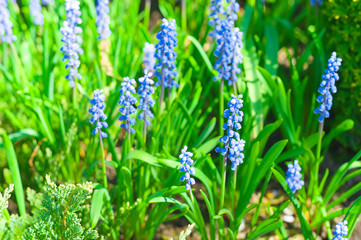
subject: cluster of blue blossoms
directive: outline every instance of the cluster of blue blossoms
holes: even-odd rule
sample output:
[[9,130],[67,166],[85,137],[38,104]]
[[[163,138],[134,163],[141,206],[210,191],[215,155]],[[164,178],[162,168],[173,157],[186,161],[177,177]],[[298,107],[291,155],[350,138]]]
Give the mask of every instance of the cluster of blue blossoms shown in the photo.
[[155,85],[156,87],[160,85],[164,88],[166,87],[170,88],[174,87],[178,87],[178,83],[172,79],[177,76],[175,61],[177,55],[174,49],[176,47],[177,43],[176,23],[174,19],[169,21],[164,18],[161,25],[161,29],[156,36],[159,41],[155,46],[156,50],[155,57],[158,63],[154,66],[155,74],[156,78],[157,76],[158,81]]
[[154,71],[154,67],[156,63],[155,54],[156,50],[154,44],[153,44],[146,42],[143,49],[144,56],[143,61],[144,68],[144,72],[150,72]]
[[187,146],[183,146],[185,147],[181,150],[181,154],[179,155],[180,161],[180,162],[183,166],[182,165],[179,169],[180,172],[185,172],[185,174],[179,179],[182,181],[187,181],[186,185],[185,185],[187,190],[189,190],[191,189],[191,185],[195,184],[195,180],[190,176],[195,174],[195,171],[193,167],[192,166],[194,163],[194,161],[190,158],[194,155],[190,152],[187,152]]
[[41,8],[40,0],[31,0],[30,3],[29,7],[30,9],[30,14],[33,18],[33,20],[34,24],[42,26],[44,23],[44,18],[42,13],[41,12],[42,6]]
[[75,78],[81,79],[81,76],[77,69],[80,65],[79,54],[82,54],[83,52],[79,45],[82,41],[81,37],[77,35],[83,31],[80,26],[76,26],[82,22],[80,17],[81,13],[80,10],[79,1],[75,0],[66,0],[65,6],[66,12],[67,17],[63,24],[63,27],[59,30],[64,37],[60,40],[65,43],[60,50],[64,53],[63,62],[68,61],[65,67],[67,69],[69,69],[69,73],[65,78],[69,80],[71,88],[75,86]]
[[346,237],[348,233],[348,229],[347,224],[348,223],[345,219],[343,222],[339,222],[339,223],[335,225],[335,231],[334,229],[333,234],[336,236],[331,240],[349,240]]
[[337,59],[336,52],[333,52],[329,60],[328,61],[327,68],[324,75],[322,75],[322,80],[318,89],[318,93],[322,94],[317,97],[317,101],[322,104],[314,110],[315,115],[316,114],[320,114],[321,115],[317,118],[319,122],[323,122],[326,117],[327,119],[330,115],[329,112],[332,106],[332,98],[333,100],[331,93],[336,93],[337,89],[335,85],[335,81],[339,80],[339,76],[337,73],[338,70],[341,65],[342,59],[338,58]]
[[218,71],[218,76],[214,76],[214,81],[222,80],[227,81],[228,85],[232,85],[238,78],[237,76],[241,71],[238,64],[242,63],[243,57],[241,53],[241,50],[243,46],[242,41],[242,33],[239,29],[234,27],[235,22],[238,18],[237,13],[240,7],[238,3],[234,0],[227,0],[227,6],[225,6],[223,1],[214,0],[212,1],[209,25],[214,26],[214,30],[209,34],[216,39],[216,48],[214,54],[218,59],[213,67]]
[[99,33],[98,40],[102,40],[108,37],[111,33],[109,26],[110,22],[109,11],[110,13],[109,4],[109,0],[97,0],[96,3],[96,11],[97,15],[96,19],[97,31]]
[[316,4],[322,5],[323,4],[323,0],[310,0],[310,4],[313,6],[318,5]]
[[301,180],[302,176],[301,172],[300,174],[301,168],[298,163],[298,160],[296,160],[295,159],[294,164],[288,164],[288,169],[286,173],[286,180],[289,186],[293,193],[294,193],[298,190],[301,189],[304,184],[304,182],[305,181]]
[[140,114],[138,118],[143,120],[146,121],[146,125],[150,125],[150,121],[146,119],[148,117],[153,120],[154,116],[150,109],[154,106],[155,102],[150,95],[154,94],[154,87],[152,86],[154,82],[152,78],[153,74],[152,72],[146,72],[144,76],[138,79],[139,83],[141,84],[137,92],[140,97],[138,108],[143,110],[143,114]]
[[216,148],[216,152],[220,153],[226,157],[228,152],[228,157],[232,162],[232,170],[236,170],[237,166],[243,162],[244,154],[241,152],[244,150],[245,140],[241,139],[239,133],[235,131],[241,129],[241,123],[243,119],[243,112],[239,110],[243,107],[242,95],[236,96],[232,95],[232,99],[227,104],[229,108],[224,111],[224,117],[228,119],[223,126],[223,130],[226,130],[226,136],[220,137],[219,141],[225,145],[224,148],[218,147]]
[[131,118],[131,115],[135,113],[136,111],[135,107],[133,106],[137,101],[137,99],[132,95],[136,93],[136,91],[134,86],[136,82],[134,79],[129,79],[129,77],[125,77],[124,76],[122,84],[121,82],[120,97],[120,101],[117,103],[122,106],[119,109],[119,113],[120,111],[121,115],[118,119],[122,122],[120,127],[132,133],[135,133],[135,130],[131,126],[135,124],[135,119]]
[[49,5],[53,5],[54,4],[54,0],[42,0],[42,3],[44,6]]
[[93,106],[89,109],[89,114],[90,112],[93,116],[90,120],[91,125],[92,124],[96,124],[95,128],[92,132],[93,135],[96,135],[99,131],[99,133],[102,138],[106,138],[107,136],[106,132],[101,131],[102,127],[107,128],[108,124],[104,121],[101,120],[107,120],[107,116],[104,113],[104,109],[106,105],[104,101],[105,97],[103,93],[103,90],[96,89],[95,91],[94,89],[94,98],[90,101]]
[[1,42],[5,42],[9,43],[9,44],[17,39],[15,35],[13,35],[13,33],[12,29],[13,25],[11,21],[10,20],[10,13],[9,13],[7,0],[0,0],[0,38]]

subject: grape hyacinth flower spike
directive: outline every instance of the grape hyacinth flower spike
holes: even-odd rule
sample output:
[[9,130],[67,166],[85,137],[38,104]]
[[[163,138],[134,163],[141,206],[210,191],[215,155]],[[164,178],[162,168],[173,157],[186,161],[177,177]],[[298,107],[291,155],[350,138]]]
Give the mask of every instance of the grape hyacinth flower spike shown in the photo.
[[221,16],[225,15],[225,12],[223,8],[223,0],[211,0],[210,13],[208,17],[209,17],[209,21],[208,23],[209,25],[214,27],[214,28],[209,34],[210,37],[216,37],[217,32],[220,25],[221,19],[220,15]]
[[150,122],[147,118],[147,117],[153,120],[154,116],[150,109],[154,106],[155,102],[152,98],[152,94],[154,94],[154,88],[153,86],[154,82],[152,78],[153,74],[152,72],[146,72],[144,76],[140,78],[139,79],[140,85],[138,91],[139,96],[140,94],[140,98],[138,108],[143,110],[143,113],[140,114],[138,118],[143,119],[144,123],[144,129],[143,127],[144,135],[144,140],[146,140],[146,134],[147,128],[150,124]]
[[154,44],[153,44],[146,42],[143,49],[144,54],[143,63],[144,69],[144,73],[149,72],[150,72],[154,71],[154,67],[156,62],[155,55],[156,50]]
[[53,5],[54,4],[54,0],[42,0],[42,5],[46,6],[49,5]]
[[310,3],[312,6],[321,5],[323,4],[323,0],[310,0]]
[[243,61],[243,56],[241,52],[241,50],[243,47],[242,39],[243,33],[244,32],[240,32],[239,28],[234,28],[232,33],[232,37],[233,53],[231,67],[231,76],[229,80],[228,81],[228,85],[233,85],[235,95],[236,93],[237,95],[237,90],[236,83],[238,79],[238,75],[242,72],[239,66]]
[[305,181],[301,180],[302,176],[301,172],[301,168],[298,163],[298,160],[296,160],[295,159],[294,164],[288,164],[288,169],[286,173],[286,180],[289,186],[293,193],[294,193],[298,190],[301,189],[304,184],[304,182]]
[[174,49],[177,45],[176,21],[173,19],[169,21],[164,18],[161,25],[161,29],[156,36],[159,41],[155,46],[156,50],[155,56],[157,63],[154,68],[155,72],[155,77],[157,77],[158,81],[155,85],[156,87],[160,85],[161,86],[160,105],[161,107],[164,97],[164,88],[169,88],[169,92],[172,87],[178,87],[178,83],[172,79],[177,76],[175,61],[177,55]]
[[103,95],[103,90],[96,89],[95,91],[94,89],[94,98],[90,101],[93,106],[89,109],[89,114],[90,112],[93,116],[90,120],[91,125],[92,124],[96,124],[95,128],[92,132],[93,135],[96,135],[98,132],[101,137],[102,138],[106,138],[107,134],[101,130],[103,127],[107,129],[108,125],[105,121],[101,121],[107,119],[107,117],[104,113],[104,109],[106,105],[104,102],[105,98],[104,93]]
[[236,130],[241,129],[241,123],[243,119],[243,113],[240,109],[244,106],[243,105],[242,95],[236,96],[232,94],[232,99],[228,103],[229,109],[226,109],[223,116],[228,120],[223,124],[222,129],[226,131],[226,135],[219,138],[219,142],[223,143],[225,147],[218,147],[214,150],[218,153],[221,153],[223,156],[223,161],[221,173],[222,174],[221,199],[220,206],[223,207],[225,190],[226,179],[226,175],[227,157],[233,162],[231,167],[234,172],[234,176],[236,179],[237,170],[237,166],[243,162],[244,155],[242,152],[244,149],[245,141],[241,139],[239,134]]
[[183,166],[182,165],[179,169],[180,172],[185,172],[185,173],[180,179],[181,181],[185,181],[186,179],[186,189],[191,191],[191,185],[195,184],[195,180],[190,176],[195,174],[195,171],[193,167],[192,166],[194,163],[194,161],[190,158],[194,155],[190,152],[187,152],[187,146],[183,146],[185,147],[181,150],[181,152],[180,156],[179,154],[180,162]]
[[97,15],[96,19],[97,31],[99,33],[98,40],[102,40],[108,37],[111,33],[109,26],[110,22],[109,11],[110,13],[109,6],[109,0],[97,0],[96,3],[96,11]]
[[329,118],[329,112],[332,106],[332,98],[333,100],[331,93],[336,93],[337,89],[335,85],[335,81],[339,80],[339,76],[337,72],[338,71],[340,66],[341,66],[342,59],[341,58],[337,58],[336,53],[337,52],[333,52],[329,60],[328,61],[327,68],[324,75],[322,75],[322,80],[318,89],[318,93],[322,94],[317,97],[317,101],[322,104],[314,110],[315,115],[316,114],[320,114],[319,118],[318,116],[318,122],[323,123],[325,118]]
[[0,41],[2,42],[6,42],[9,44],[17,39],[17,38],[13,33],[12,29],[13,25],[11,21],[10,20],[10,13],[8,9],[8,4],[7,0],[0,0]]
[[70,82],[70,86],[74,89],[75,85],[75,78],[80,79],[82,78],[81,74],[77,71],[80,65],[79,54],[82,54],[83,52],[79,45],[82,41],[81,37],[76,34],[82,33],[82,27],[76,26],[82,22],[80,17],[81,13],[80,10],[79,1],[75,0],[66,0],[65,5],[66,13],[67,17],[63,24],[63,27],[59,30],[64,37],[60,40],[65,43],[60,49],[64,54],[62,61],[67,63],[65,66],[65,68],[70,70],[66,78]]
[[30,15],[32,16],[34,24],[37,25],[42,26],[44,23],[44,18],[42,12],[41,14],[41,9],[40,0],[31,0],[30,3],[29,7],[30,11]]
[[[223,143],[225,148],[219,147],[216,148],[216,152],[221,153],[224,157],[225,155],[225,160],[226,162],[227,153],[229,152],[231,141],[232,139],[238,141],[240,140],[240,136],[238,132],[234,131],[241,129],[241,125],[240,122],[242,122],[243,118],[243,112],[240,110],[243,106],[242,94],[238,96],[232,95],[232,99],[227,104],[229,108],[224,111],[224,116],[227,120],[227,122],[223,124],[223,130],[226,130],[226,135],[222,137],[220,137],[219,142]],[[234,147],[237,144],[233,143]]]
[[107,134],[101,130],[103,127],[107,129],[108,125],[105,121],[107,117],[104,113],[104,109],[106,105],[104,101],[105,97],[103,93],[105,91],[97,89],[94,92],[94,98],[90,101],[93,106],[89,109],[89,114],[90,112],[93,116],[90,120],[91,125],[92,124],[96,124],[96,128],[92,131],[92,134],[95,135],[99,132],[99,141],[101,146],[102,154],[102,164],[103,182],[106,189],[107,187],[107,178],[105,164],[105,157],[103,143],[102,138],[106,138]]
[[131,126],[135,124],[135,119],[131,119],[131,115],[135,113],[136,111],[135,107],[133,106],[137,101],[137,99],[132,95],[136,93],[136,91],[134,86],[135,84],[135,80],[133,79],[129,79],[129,77],[125,77],[124,76],[122,84],[121,82],[120,97],[120,101],[117,103],[122,106],[119,109],[119,113],[120,111],[121,115],[118,119],[122,122],[120,127],[126,129],[124,130],[128,131],[128,135],[130,138],[130,133],[135,133],[135,131]]
[[339,222],[339,223],[335,225],[335,231],[334,229],[333,234],[336,236],[331,239],[333,240],[349,240],[346,237],[348,233],[348,229],[347,224],[348,223],[345,219],[343,222]]

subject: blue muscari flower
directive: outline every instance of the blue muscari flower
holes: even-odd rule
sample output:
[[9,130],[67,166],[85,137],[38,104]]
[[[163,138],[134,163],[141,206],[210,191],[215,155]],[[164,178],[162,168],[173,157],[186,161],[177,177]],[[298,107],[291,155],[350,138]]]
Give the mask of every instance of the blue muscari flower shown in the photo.
[[329,112],[332,106],[332,98],[333,100],[331,93],[336,93],[337,89],[335,85],[335,81],[339,80],[339,76],[337,72],[338,71],[340,66],[341,66],[342,59],[336,57],[336,52],[333,52],[328,62],[327,68],[324,75],[322,75],[322,80],[319,89],[318,87],[318,91],[321,95],[317,96],[317,101],[322,104],[314,110],[315,115],[316,114],[320,114],[321,115],[317,118],[319,122],[323,122],[325,118],[329,118]]
[[34,24],[42,26],[44,23],[44,18],[42,12],[41,14],[41,9],[42,9],[40,4],[40,0],[31,0],[30,3],[29,7],[30,9],[30,15],[32,16]]
[[301,168],[298,163],[298,160],[296,160],[295,159],[294,164],[288,164],[288,169],[286,173],[286,180],[290,188],[293,192],[294,194],[297,190],[301,189],[304,184],[304,182],[305,181],[301,180],[302,176],[301,172],[300,174]]
[[136,82],[134,79],[129,79],[129,77],[125,77],[124,76],[122,84],[121,82],[120,97],[120,101],[117,103],[122,106],[118,109],[121,114],[121,115],[118,120],[122,121],[121,125],[120,127],[132,133],[135,133],[135,131],[131,126],[135,124],[135,119],[130,118],[130,115],[135,113],[136,111],[135,107],[133,106],[137,101],[137,99],[132,95],[136,93],[136,91],[134,86]]
[[111,33],[110,29],[109,28],[110,21],[109,12],[109,0],[97,0],[96,11],[97,15],[96,20],[97,30],[100,35],[99,35],[98,39],[101,40],[107,38]]
[[347,224],[348,223],[345,219],[343,222],[339,222],[339,223],[335,225],[335,231],[334,229],[333,234],[336,236],[331,239],[333,240],[349,240],[346,237],[348,233],[348,229]]
[[75,86],[75,77],[81,80],[81,76],[77,69],[80,65],[79,54],[82,54],[83,52],[79,45],[82,41],[82,38],[76,34],[83,32],[82,31],[82,27],[76,26],[82,22],[80,17],[81,13],[80,10],[79,1],[75,0],[66,0],[65,5],[66,13],[67,17],[63,24],[64,26],[59,30],[64,37],[60,40],[65,43],[60,50],[64,52],[64,56],[62,60],[63,62],[68,61],[65,67],[67,69],[69,69],[69,73],[65,78],[69,80],[71,88]]
[[219,28],[221,21],[221,16],[223,16],[225,15],[225,11],[223,5],[223,0],[211,0],[211,4],[210,9],[211,12],[208,17],[209,17],[209,21],[208,23],[209,25],[214,27],[214,30],[209,33],[209,36],[214,37],[216,37],[218,30],[219,32]]
[[184,165],[179,168],[180,172],[185,172],[185,174],[179,179],[182,181],[186,180],[187,181],[186,185],[186,189],[189,190],[191,189],[191,185],[195,184],[195,180],[190,176],[195,174],[195,171],[193,167],[192,166],[194,163],[194,161],[190,158],[194,155],[190,152],[187,152],[187,146],[183,146],[185,147],[181,150],[181,154],[179,156],[180,160],[180,164]]
[[155,102],[150,95],[154,94],[154,88],[153,86],[154,82],[152,78],[152,72],[148,72],[150,73],[145,73],[144,77],[139,78],[140,86],[137,93],[140,95],[139,103],[138,108],[143,110],[143,114],[140,114],[138,118],[146,121],[146,125],[150,125],[150,121],[146,119],[148,117],[153,120],[154,116],[150,109],[154,106]]
[[235,22],[238,18],[237,12],[240,10],[240,6],[238,2],[235,0],[227,0],[227,4],[228,2],[229,4],[226,9],[226,13],[227,17],[231,22],[232,20],[234,25],[234,20]]
[[216,81],[220,79],[226,80],[230,79],[231,75],[231,67],[230,65],[232,61],[232,55],[233,57],[232,50],[233,46],[232,29],[232,22],[226,19],[222,19],[219,27],[220,29],[216,35],[216,48],[214,54],[218,58],[214,66],[214,67],[218,72],[218,76],[215,76],[213,80]]
[[243,113],[240,109],[244,106],[243,105],[242,95],[236,96],[232,95],[232,99],[229,101],[227,105],[229,108],[224,111],[224,117],[228,119],[223,125],[223,130],[226,130],[226,135],[219,138],[219,142],[224,143],[224,148],[220,147],[215,148],[216,152],[220,153],[224,156],[228,155],[228,156],[232,162],[232,170],[235,170],[238,164],[242,163],[244,156],[242,152],[244,148],[245,141],[240,139],[239,133],[235,131],[241,129],[241,123],[243,119]]
[[240,32],[239,28],[234,28],[232,33],[232,37],[233,53],[231,67],[231,76],[227,83],[230,85],[232,85],[232,83],[237,81],[238,77],[236,76],[241,73],[241,68],[240,70],[239,64],[241,64],[243,60],[243,56],[241,52],[241,50],[243,47],[242,39],[243,33],[244,32]]
[[174,49],[176,47],[177,43],[176,23],[174,19],[168,21],[167,19],[163,18],[161,26],[161,30],[158,32],[156,36],[159,41],[155,46],[156,50],[155,57],[157,59],[157,63],[154,68],[156,70],[154,75],[158,78],[158,82],[155,85],[156,87],[160,85],[163,87],[173,88],[171,87],[178,87],[178,83],[172,79],[177,76],[175,61],[177,55]]
[[143,63],[144,68],[144,72],[149,72],[154,71],[154,67],[156,63],[155,54],[156,50],[154,44],[153,44],[146,42],[143,49],[144,54]]
[[95,91],[94,89],[94,98],[90,101],[93,106],[89,109],[89,114],[90,112],[93,116],[90,120],[91,125],[92,124],[96,124],[96,128],[92,131],[92,134],[95,135],[99,132],[102,138],[106,138],[107,137],[106,133],[101,131],[102,127],[107,128],[108,124],[104,121],[101,120],[107,120],[107,116],[104,113],[104,109],[106,105],[104,102],[105,98],[104,93],[103,95],[103,90],[96,89]]
[[8,5],[7,0],[0,0],[0,39],[2,42],[6,42],[9,43],[9,44],[17,39],[15,35],[13,35],[13,33],[12,29],[13,25],[11,21],[10,20],[10,13],[8,9]]
[[323,4],[323,0],[310,0],[310,4],[313,6],[318,5],[316,4],[322,5]]
[[42,3],[44,6],[49,5],[53,5],[54,4],[54,0],[42,0]]
[[236,170],[236,169],[238,165],[243,163],[244,155],[243,151],[244,151],[245,144],[245,140],[241,139],[236,139],[232,138],[230,142],[229,151],[228,157],[232,163],[231,168],[232,170]]

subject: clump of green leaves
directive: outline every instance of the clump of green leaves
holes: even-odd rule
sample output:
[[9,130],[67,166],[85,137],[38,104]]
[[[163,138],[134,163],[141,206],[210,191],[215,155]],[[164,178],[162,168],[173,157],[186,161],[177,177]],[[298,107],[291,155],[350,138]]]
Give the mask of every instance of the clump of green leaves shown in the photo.
[[87,182],[83,184],[78,184],[76,185],[72,184],[60,185],[58,186],[50,180],[50,176],[46,175],[46,179],[45,192],[43,197],[41,209],[34,225],[29,228],[25,236],[25,239],[75,239],[79,240],[82,239],[94,239],[98,238],[98,233],[94,230],[84,227],[82,223],[82,218],[86,213],[86,202],[91,196],[93,189],[91,183]]
[[361,132],[360,128],[361,116],[360,112],[361,102],[361,83],[359,80],[361,76],[361,69],[360,65],[361,57],[361,52],[359,46],[359,40],[361,36],[360,25],[361,27],[361,17],[360,13],[361,9],[361,2],[359,1],[337,0],[339,1],[329,1],[325,3],[325,7],[323,13],[327,19],[327,28],[328,28],[326,41],[331,49],[337,49],[338,54],[346,64],[344,65],[340,74],[342,81],[337,82],[339,91],[334,101],[335,105],[335,110],[338,114],[334,116],[339,119],[334,122],[341,122],[345,116],[354,116],[359,121],[354,121],[356,125],[350,134],[342,136],[345,144],[350,145],[357,151],[360,144],[360,138]]

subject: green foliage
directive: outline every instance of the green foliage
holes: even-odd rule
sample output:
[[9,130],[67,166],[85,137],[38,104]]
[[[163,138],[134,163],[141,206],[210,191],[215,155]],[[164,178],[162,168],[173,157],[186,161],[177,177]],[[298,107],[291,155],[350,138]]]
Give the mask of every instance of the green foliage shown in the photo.
[[99,236],[96,231],[82,226],[82,216],[87,213],[86,208],[86,202],[90,197],[93,190],[91,183],[77,184],[78,185],[69,184],[57,186],[55,183],[50,180],[50,176],[46,175],[46,181],[45,190],[39,215],[36,217],[35,224],[29,228],[25,238],[26,240],[35,239],[95,239]]
[[4,192],[4,194],[1,194],[0,192],[0,218],[2,213],[5,209],[7,209],[8,205],[8,201],[11,196],[11,194],[10,194],[14,189],[14,185],[12,184],[10,184],[9,188],[6,188]]
[[358,150],[361,142],[360,138],[361,134],[361,84],[360,80],[361,76],[361,69],[360,65],[361,57],[360,45],[361,31],[361,1],[336,0],[338,1],[326,1],[324,6],[322,9],[322,13],[325,17],[325,25],[327,29],[326,35],[327,37],[327,49],[337,49],[337,54],[343,59],[343,63],[348,63],[342,65],[341,73],[340,74],[341,80],[337,83],[338,87],[338,92],[334,99],[335,115],[338,122],[342,121],[344,116],[353,116],[357,119],[355,128],[350,134],[342,136],[343,143],[354,148],[354,150]]

